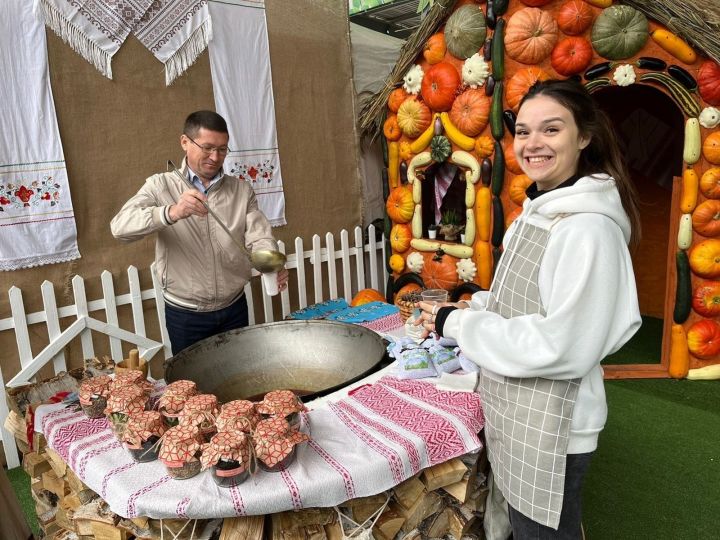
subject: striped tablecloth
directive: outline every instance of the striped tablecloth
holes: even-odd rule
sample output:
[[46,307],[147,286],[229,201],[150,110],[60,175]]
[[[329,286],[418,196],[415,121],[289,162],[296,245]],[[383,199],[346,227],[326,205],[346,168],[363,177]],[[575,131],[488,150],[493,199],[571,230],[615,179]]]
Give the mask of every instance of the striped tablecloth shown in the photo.
[[218,488],[207,471],[187,480],[171,480],[161,462],[136,463],[114,437],[105,419],[88,419],[82,413],[49,405],[38,419],[37,427],[45,436],[49,447],[57,451],[80,479],[107,501],[113,512],[125,517],[147,516],[153,518],[210,518],[264,514],[307,507],[329,507],[352,498],[373,495],[396,485],[424,468],[479,449],[483,446],[477,436],[484,422],[479,396],[475,393],[442,391],[426,381],[400,380],[386,376],[375,383],[355,388],[350,395],[307,414],[305,420],[310,428],[312,440],[299,447],[296,461],[285,471],[273,473],[259,472],[244,483],[232,488]]

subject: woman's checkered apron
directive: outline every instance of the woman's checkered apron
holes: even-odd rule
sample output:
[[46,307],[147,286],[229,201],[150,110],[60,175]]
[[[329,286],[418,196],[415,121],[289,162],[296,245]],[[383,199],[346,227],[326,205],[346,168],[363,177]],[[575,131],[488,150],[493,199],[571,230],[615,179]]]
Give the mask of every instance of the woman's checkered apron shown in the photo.
[[[541,524],[557,529],[562,505],[567,450],[570,424],[580,380],[552,380],[540,378],[514,378],[481,373],[480,388],[486,420],[486,436],[490,460],[498,486],[511,506]],[[541,302],[537,280],[539,268],[549,236],[548,231],[526,223],[519,226],[519,230],[501,259],[487,309],[506,318],[537,313],[546,315]]]

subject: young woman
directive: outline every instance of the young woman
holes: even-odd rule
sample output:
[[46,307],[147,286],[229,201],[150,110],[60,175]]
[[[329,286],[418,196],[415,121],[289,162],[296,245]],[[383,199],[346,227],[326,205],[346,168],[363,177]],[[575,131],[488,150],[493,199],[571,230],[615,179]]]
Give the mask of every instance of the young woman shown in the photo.
[[534,182],[528,189],[522,212],[505,234],[503,251],[490,291],[475,294],[469,309],[421,303],[421,323],[427,331],[456,339],[463,353],[480,367],[479,390],[484,402],[487,448],[496,483],[507,500],[514,539],[581,539],[581,487],[586,471],[608,413],[600,361],[628,341],[641,325],[634,275],[628,245],[635,246],[639,238],[639,220],[635,192],[622,161],[610,124],[581,84],[570,81],[544,81],[533,86],[522,101],[517,118],[514,151],[523,170]]

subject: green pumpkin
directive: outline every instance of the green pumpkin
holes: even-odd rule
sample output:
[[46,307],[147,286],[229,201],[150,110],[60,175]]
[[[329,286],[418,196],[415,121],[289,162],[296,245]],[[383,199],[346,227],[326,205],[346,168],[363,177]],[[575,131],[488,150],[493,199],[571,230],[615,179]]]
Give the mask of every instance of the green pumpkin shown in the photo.
[[430,145],[432,160],[438,163],[441,163],[447,160],[453,150],[450,142],[447,137],[441,135],[437,135],[432,138]]
[[448,19],[446,23],[444,32],[446,45],[449,52],[458,59],[465,59],[469,58],[476,53],[483,47],[486,37],[486,28],[485,17],[480,7],[476,5],[469,4],[461,7],[454,11]]
[[610,60],[617,60],[630,58],[640,51],[648,39],[649,33],[648,21],[645,15],[639,11],[627,5],[614,5],[603,10],[594,22],[591,34],[592,46],[599,55]]

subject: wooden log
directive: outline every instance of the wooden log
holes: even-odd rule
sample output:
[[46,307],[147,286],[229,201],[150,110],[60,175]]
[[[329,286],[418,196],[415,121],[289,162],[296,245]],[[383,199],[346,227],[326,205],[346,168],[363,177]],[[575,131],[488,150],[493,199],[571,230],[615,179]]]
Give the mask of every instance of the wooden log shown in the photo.
[[388,507],[378,519],[372,531],[374,536],[381,536],[383,540],[393,540],[407,519],[394,509]]
[[351,508],[351,512],[352,518],[357,524],[362,524],[376,514],[386,503],[387,499],[378,504],[376,503],[372,503],[360,505],[355,505]]
[[23,459],[23,468],[31,478],[39,478],[44,472],[49,471],[51,467],[44,454],[40,454],[36,452],[28,452]]
[[246,517],[224,518],[222,528],[219,540],[262,540],[264,531],[265,516],[250,516]]
[[324,525],[332,522],[337,517],[333,508],[309,508],[304,510],[280,512],[277,518],[279,525],[283,530],[295,529],[312,525]]
[[59,454],[51,448],[46,448],[45,453],[48,461],[51,467],[58,477],[61,478],[65,476],[67,469],[67,465]]
[[65,529],[76,533],[76,527],[75,523],[72,518],[74,512],[72,510],[68,510],[63,506],[61,500],[61,504],[60,504],[56,514],[56,520],[59,526]]
[[426,518],[442,509],[444,502],[441,496],[434,492],[429,492],[420,497],[416,503],[411,509],[406,510],[398,505],[392,506],[398,510],[401,515],[407,519],[400,529],[404,532],[408,532],[415,528]]
[[486,486],[481,486],[474,491],[462,506],[473,512],[484,512],[485,504],[489,492],[489,488]]
[[428,492],[430,492],[440,488],[461,481],[468,469],[460,459],[456,458],[451,460],[438,464],[423,471],[421,478]]
[[478,525],[482,529],[482,521],[478,522],[476,515],[472,512],[466,510],[461,507],[457,508],[449,508],[449,528],[448,532],[458,539],[462,538],[472,532]]
[[43,433],[34,432],[33,437],[33,450],[42,453],[47,447],[47,442]]
[[440,489],[442,489],[456,499],[459,503],[463,504],[469,497],[472,492],[476,489],[478,481],[477,467],[477,463],[468,470],[460,481],[455,483],[444,486]]
[[10,410],[10,411],[4,422],[4,428],[14,436],[16,442],[28,445],[29,441],[28,442],[26,423],[24,417],[19,414],[14,410]]
[[327,540],[343,540],[344,536],[342,527],[339,521],[337,520],[332,523],[324,525],[324,529],[326,536]]
[[309,525],[303,528],[305,540],[326,540],[326,534],[323,525],[319,525]]
[[338,505],[343,508],[351,508],[357,505],[374,504],[379,503],[378,507],[383,504],[387,500],[387,496],[385,492],[383,492],[378,494],[370,496],[357,498],[348,500]]
[[31,404],[40,404],[46,401],[57,393],[63,391],[74,392],[79,390],[79,384],[76,378],[65,372],[61,373],[49,379],[40,382],[13,388],[6,388],[7,402],[10,409],[16,412],[22,417],[24,417],[27,409]]
[[70,493],[70,488],[63,477],[58,477],[54,470],[50,470],[42,473],[42,480],[43,488],[50,492],[55,494],[60,498],[64,497],[68,493]]
[[117,527],[117,526],[97,521],[91,521],[91,528],[96,540],[127,540],[128,534],[126,530]]
[[89,490],[88,486],[82,482],[73,471],[67,467],[65,475],[69,485],[72,490],[77,493],[87,490]]
[[394,497],[397,503],[406,510],[410,509],[418,500],[422,496],[426,486],[416,477],[412,477],[393,488]]
[[[451,508],[447,507],[436,514],[431,521],[427,529],[427,536],[431,538],[439,538],[445,536],[449,531]],[[455,538],[459,539],[462,537],[457,537]]]

